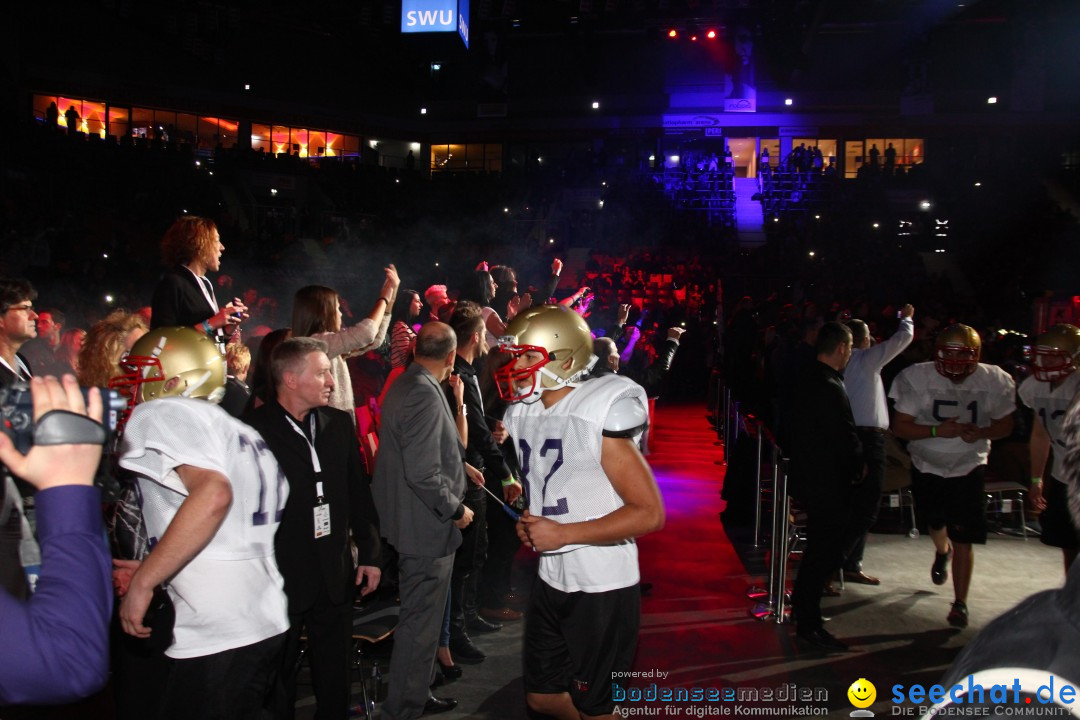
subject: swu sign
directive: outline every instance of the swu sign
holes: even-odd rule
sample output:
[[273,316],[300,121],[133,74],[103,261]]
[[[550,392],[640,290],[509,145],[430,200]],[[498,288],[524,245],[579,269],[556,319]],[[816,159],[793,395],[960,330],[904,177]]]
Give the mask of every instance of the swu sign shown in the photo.
[[469,0],[402,0],[401,33],[453,32],[457,31],[468,48],[469,42]]

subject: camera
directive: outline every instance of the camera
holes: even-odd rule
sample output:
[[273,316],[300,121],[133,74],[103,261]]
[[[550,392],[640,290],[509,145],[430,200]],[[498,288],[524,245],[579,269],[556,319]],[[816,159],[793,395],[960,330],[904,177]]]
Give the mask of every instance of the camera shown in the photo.
[[[35,428],[32,398],[28,383],[16,381],[9,386],[0,388],[0,430],[10,437],[15,447],[24,454],[32,447]],[[106,431],[106,445],[115,432],[118,419],[127,406],[127,400],[114,389],[99,388],[103,404],[103,415],[102,424]],[[89,388],[82,388],[84,400],[88,400]]]

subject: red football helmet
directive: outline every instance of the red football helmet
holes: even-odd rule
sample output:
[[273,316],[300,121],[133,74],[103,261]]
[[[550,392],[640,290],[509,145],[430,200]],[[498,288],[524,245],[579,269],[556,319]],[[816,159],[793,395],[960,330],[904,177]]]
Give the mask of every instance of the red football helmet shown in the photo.
[[[575,385],[596,362],[596,356],[592,354],[592,336],[587,323],[574,311],[560,305],[544,305],[521,312],[508,325],[505,336],[499,339],[499,349],[513,356],[507,364],[495,371],[495,379],[501,398],[508,402],[535,402],[544,391]],[[517,360],[530,352],[538,353],[541,359],[526,367],[517,367]]]
[[935,369],[943,376],[954,381],[959,381],[974,373],[979,363],[981,352],[981,339],[977,332],[971,327],[961,324],[954,324],[941,331],[936,339],[934,357]]
[[216,344],[204,334],[188,327],[171,327],[152,330],[137,341],[127,356],[121,359],[120,365],[127,372],[110,380],[109,387],[119,391],[128,398],[129,406],[122,420],[125,421],[136,404],[163,397],[183,397],[203,399],[218,404],[224,396],[226,377],[225,360]]
[[1049,329],[1039,337],[1033,350],[1032,369],[1037,381],[1055,382],[1064,378],[1076,369],[1076,360],[1080,352],[1080,329],[1070,324],[1058,324]]

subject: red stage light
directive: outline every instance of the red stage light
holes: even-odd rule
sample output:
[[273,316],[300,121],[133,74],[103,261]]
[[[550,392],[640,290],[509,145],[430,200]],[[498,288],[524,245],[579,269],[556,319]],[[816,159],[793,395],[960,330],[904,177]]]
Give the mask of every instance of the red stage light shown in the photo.
[[696,35],[691,35],[690,40],[695,42],[698,40],[698,36]]
[[706,35],[708,39],[715,39],[717,35],[716,31],[711,29],[709,30],[708,30]]
[[676,29],[670,29],[667,34],[669,38],[673,38],[673,39],[678,37],[678,33]]

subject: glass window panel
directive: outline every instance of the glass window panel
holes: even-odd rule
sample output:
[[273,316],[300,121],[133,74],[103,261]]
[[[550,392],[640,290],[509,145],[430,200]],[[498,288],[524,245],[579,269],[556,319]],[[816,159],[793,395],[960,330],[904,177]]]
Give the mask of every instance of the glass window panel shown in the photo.
[[215,118],[199,117],[197,122],[196,135],[196,142],[198,150],[212,150],[216,145],[218,141],[218,128]]
[[150,138],[159,139],[163,142],[170,142],[175,141],[176,131],[176,113],[173,111],[159,110],[155,110],[152,124],[150,130]]
[[290,127],[274,125],[271,130],[271,140],[274,154],[285,154],[289,150],[288,146],[290,142]]
[[434,171],[441,171],[445,168],[449,153],[449,145],[433,145],[430,150],[431,168]]
[[114,107],[110,106],[108,109],[108,121],[107,132],[114,137],[119,138],[127,136],[130,131],[130,110],[125,107]]
[[896,165],[903,165],[902,158],[904,154],[904,146],[905,140],[902,138],[886,138],[883,145],[878,145],[881,152],[881,162],[883,166],[886,159],[886,153],[890,144],[891,144],[896,153],[895,161]]
[[845,141],[845,156],[844,160],[845,174],[845,178],[855,178],[859,169],[862,165],[864,160],[864,145],[863,141]]
[[[33,95],[33,111],[35,119],[43,123],[46,121],[48,110],[51,104],[56,103],[57,99],[56,96]],[[59,116],[59,107],[57,104],[57,112]]]
[[339,134],[326,132],[325,148],[323,155],[327,157],[337,157],[341,155],[344,147],[344,136]]
[[82,101],[78,99],[60,96],[57,99],[58,108],[59,112],[58,123],[60,127],[67,127],[67,116],[69,111],[74,111],[81,125],[82,111]]
[[131,131],[134,136],[143,137],[151,136],[150,129],[153,123],[153,111],[149,109],[134,107],[131,113]]
[[816,142],[816,146],[822,151],[824,166],[828,166],[830,158],[835,158],[837,153],[837,141],[834,139],[818,139]]
[[256,151],[272,152],[271,135],[271,129],[270,125],[253,123],[251,133],[251,144],[252,150]]
[[482,168],[485,154],[485,145],[481,144],[471,144],[465,146],[465,158],[469,166],[475,168]]
[[865,140],[865,162],[868,166],[871,162],[871,153],[875,146],[878,153],[877,158],[879,171],[884,160],[884,156],[883,151],[886,146],[886,142],[884,138],[869,138]]
[[183,113],[177,113],[176,118],[176,137],[169,136],[172,141],[188,144],[195,144],[197,125],[197,119],[195,115]]
[[[923,164],[924,160],[924,141],[921,137],[916,139],[904,139],[903,154],[904,160],[902,164],[907,165]],[[897,163],[901,163],[899,157]]]
[[289,151],[293,154],[298,154],[302,157],[308,157],[309,133],[308,129],[292,128],[291,134]]
[[450,144],[448,147],[448,154],[447,158],[446,169],[453,170],[459,170],[467,168],[466,147],[464,144]]
[[309,131],[308,136],[308,155],[313,158],[318,158],[326,156],[327,133],[321,131]]
[[357,157],[360,153],[360,137],[352,135],[341,135],[341,155],[349,157]]
[[213,117],[199,117],[198,134],[199,148],[212,149],[219,145],[226,148],[234,147],[237,143],[239,125],[237,121]]
[[769,154],[769,163],[772,168],[776,168],[780,161],[780,142],[779,138],[761,138],[759,141],[759,171],[760,169],[760,158],[761,152],[767,149]]
[[501,172],[502,168],[502,159],[503,149],[501,144],[489,144],[485,146],[485,158],[486,156],[485,169],[489,172]]
[[88,101],[82,101],[81,116],[79,130],[82,132],[95,135],[103,139],[106,135],[105,112],[105,107],[104,103]]

